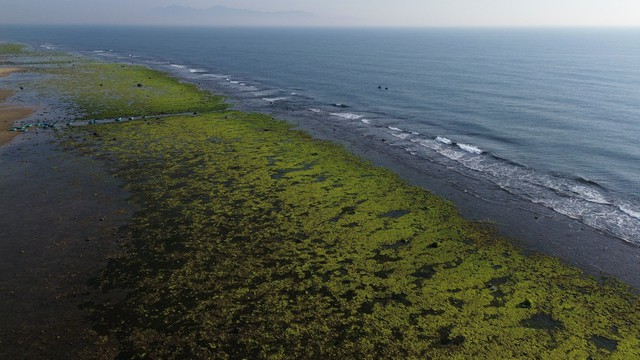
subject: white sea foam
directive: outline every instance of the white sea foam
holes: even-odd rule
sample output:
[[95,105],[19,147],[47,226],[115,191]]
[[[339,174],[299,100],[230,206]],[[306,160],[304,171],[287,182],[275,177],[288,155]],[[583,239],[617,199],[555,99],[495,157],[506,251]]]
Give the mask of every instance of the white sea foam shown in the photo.
[[271,98],[263,98],[261,99],[267,102],[274,103],[272,102],[280,101],[288,99],[287,97],[275,97]]
[[410,138],[410,134],[405,132],[395,132],[391,134],[392,136],[403,140],[408,138],[409,136]]
[[240,82],[238,81],[230,80],[228,81],[232,84],[240,84]]
[[244,84],[240,84],[242,88],[241,90],[245,92],[253,92],[258,90],[259,89],[253,86]]
[[169,66],[180,69],[184,69],[187,67],[183,65],[174,64],[172,64]]
[[628,204],[624,204],[619,206],[619,209],[626,214],[631,217],[640,220],[640,208],[634,208],[630,205]]
[[456,145],[463,150],[470,153],[477,154],[482,154],[484,151],[481,149],[475,146],[467,144],[459,143]]
[[189,69],[189,72],[192,73],[204,73],[207,71],[203,69]]
[[435,150],[439,148],[440,146],[435,142],[429,139],[421,138],[415,138],[409,140],[418,144],[423,147]]
[[[485,153],[479,148],[472,145],[456,143],[444,137],[427,138],[419,136],[409,136],[407,140],[424,148],[432,150],[446,158],[444,165],[452,161],[493,183],[508,192],[544,206],[599,230],[613,234],[628,242],[640,245],[640,204],[616,200],[604,188],[572,179],[540,172],[490,156],[468,156],[472,154],[479,155]],[[423,151],[407,148],[408,152],[422,157]],[[393,136],[408,133],[392,133]]]
[[371,120],[364,118],[360,120],[362,121],[361,122],[365,124],[371,124]]
[[403,130],[399,128],[391,126],[388,127],[388,128],[393,131],[402,132],[403,132]]
[[322,111],[322,110],[315,108],[309,108],[308,110],[314,113],[321,113]]
[[465,154],[464,152],[459,151],[454,148],[446,147],[448,148],[443,148],[438,151],[440,154],[452,160],[457,161],[461,159]]
[[279,92],[278,90],[262,90],[264,91],[260,91],[254,92],[255,97],[256,96],[267,96],[275,94]]
[[450,139],[443,137],[437,136],[435,140],[438,142],[448,145],[451,145],[453,143]]
[[594,189],[583,186],[577,185],[573,185],[570,189],[581,198],[590,202],[608,205],[612,203],[606,199],[601,193]]
[[357,120],[363,118],[363,115],[361,115],[350,113],[331,113],[329,114],[335,116],[350,120]]

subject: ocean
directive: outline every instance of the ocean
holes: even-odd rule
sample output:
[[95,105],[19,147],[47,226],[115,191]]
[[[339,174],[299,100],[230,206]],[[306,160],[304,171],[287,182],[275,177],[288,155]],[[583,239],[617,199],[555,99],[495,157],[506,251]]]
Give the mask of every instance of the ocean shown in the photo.
[[480,191],[473,196],[495,202],[503,191],[526,203],[537,204],[634,245],[640,245],[640,45],[640,29],[325,29],[30,26],[0,26],[0,41],[20,41],[37,48],[61,50],[106,60],[142,64],[163,70],[227,96],[240,109],[269,113],[301,123],[308,121],[346,127],[357,136],[383,138],[389,151],[399,152],[414,163],[423,161],[438,164],[455,176],[465,177],[490,185],[491,191]]

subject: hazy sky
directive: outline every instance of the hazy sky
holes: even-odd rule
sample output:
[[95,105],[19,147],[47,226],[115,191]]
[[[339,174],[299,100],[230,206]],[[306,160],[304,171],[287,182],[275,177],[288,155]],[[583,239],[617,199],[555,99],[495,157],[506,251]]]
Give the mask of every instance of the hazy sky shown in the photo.
[[[0,0],[0,23],[85,24],[147,24],[156,22],[171,23],[185,22],[184,18],[166,22],[153,17],[149,11],[154,8],[172,5],[180,5],[201,8],[208,8],[216,5],[269,12],[282,11],[305,11],[317,15],[312,25],[343,26],[347,25],[376,26],[640,26],[640,0],[396,0],[392,1],[386,0]],[[287,20],[278,20],[284,25],[293,25]],[[232,22],[236,19],[226,19]]]

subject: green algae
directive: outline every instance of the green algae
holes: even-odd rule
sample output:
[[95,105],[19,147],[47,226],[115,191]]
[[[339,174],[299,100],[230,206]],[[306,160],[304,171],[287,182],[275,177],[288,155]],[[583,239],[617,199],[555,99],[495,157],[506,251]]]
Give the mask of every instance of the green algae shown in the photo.
[[10,59],[9,63],[27,69],[31,72],[42,75],[38,82],[25,83],[20,85],[37,92],[40,97],[57,101],[59,106],[64,106],[70,116],[70,120],[87,120],[124,118],[173,114],[198,113],[225,110],[228,106],[222,97],[199,89],[196,85],[183,83],[167,74],[141,66],[122,64],[103,63],[89,58],[83,58],[60,52],[50,51],[36,51],[21,44],[0,44],[0,54]]
[[0,43],[0,56],[5,55],[18,55],[24,50],[25,46],[25,45],[14,43]]
[[78,142],[78,146],[91,148],[97,156],[114,158],[121,167],[118,171],[141,208],[130,226],[131,241],[128,254],[113,261],[100,280],[104,290],[128,289],[127,297],[98,310],[99,318],[113,320],[101,324],[103,330],[115,332],[122,341],[124,357],[271,358],[634,358],[639,356],[640,304],[627,288],[613,281],[602,284],[555,259],[540,255],[526,256],[507,241],[495,237],[490,231],[460,218],[451,204],[403,181],[389,171],[371,166],[335,145],[316,140],[264,115],[225,112],[195,117],[173,117],[150,123],[141,121],[89,127],[102,136]]
[[149,116],[164,114],[176,114],[188,112],[205,112],[221,110],[227,107],[222,97],[200,90],[194,85],[181,83],[166,74],[140,66],[117,64],[109,64],[94,62],[87,62],[76,66],[69,66],[52,69],[48,69],[46,73],[58,75],[43,83],[43,87],[47,89],[55,89],[67,97],[80,114],[79,119],[107,119],[111,118]]
[[[97,332],[120,339],[120,358],[448,358],[536,358],[627,359],[640,357],[640,302],[628,288],[612,280],[601,283],[549,256],[526,256],[508,241],[496,237],[491,230],[460,218],[452,204],[419,188],[409,186],[390,171],[372,166],[331,143],[316,140],[269,116],[224,111],[195,116],[181,116],[70,128],[68,143],[85,155],[108,161],[125,183],[139,209],[128,227],[127,253],[111,261],[96,283],[110,300],[92,306]],[[144,68],[79,61],[77,65],[40,69],[52,76],[45,86],[67,95],[82,115],[89,118],[148,116],[161,113],[217,111],[224,108],[221,99]]]

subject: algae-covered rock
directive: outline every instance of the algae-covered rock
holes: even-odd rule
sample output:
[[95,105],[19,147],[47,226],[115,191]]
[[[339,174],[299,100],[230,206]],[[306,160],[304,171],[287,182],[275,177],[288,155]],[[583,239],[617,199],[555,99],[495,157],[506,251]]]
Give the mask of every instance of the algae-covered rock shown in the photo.
[[330,143],[314,140],[267,116],[228,112],[198,116],[167,118],[151,124],[133,122],[99,126],[102,136],[81,144],[120,163],[119,173],[126,181],[141,209],[130,228],[132,236],[128,254],[113,261],[101,279],[104,289],[129,288],[129,297],[104,309],[101,317],[122,319],[121,323],[106,328],[122,337],[124,354],[145,354],[150,357],[277,358],[596,358],[608,357],[629,358],[638,357],[639,301],[623,286],[610,282],[601,284],[557,260],[539,255],[526,257],[507,241],[495,237],[490,231],[460,218],[451,204],[421,189],[409,186],[390,172],[370,165]]

